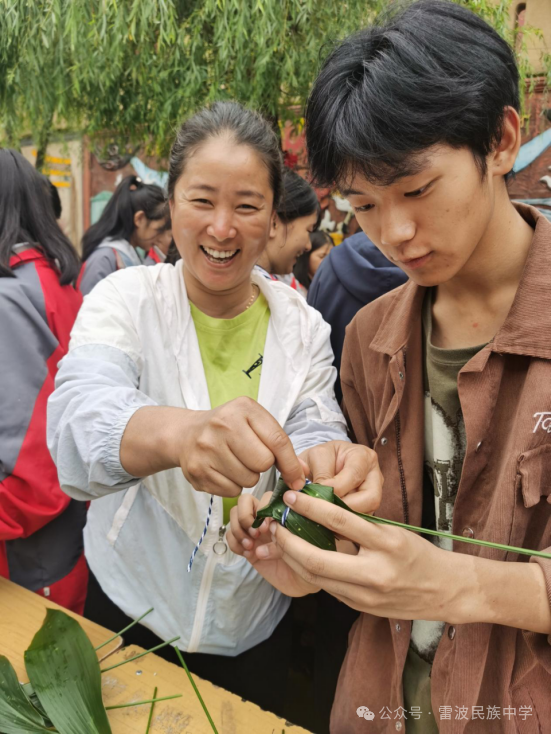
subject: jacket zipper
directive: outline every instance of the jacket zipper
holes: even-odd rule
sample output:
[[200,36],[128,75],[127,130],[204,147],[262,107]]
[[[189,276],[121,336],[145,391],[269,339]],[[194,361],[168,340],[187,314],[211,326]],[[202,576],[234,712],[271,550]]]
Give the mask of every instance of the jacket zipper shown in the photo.
[[[214,553],[214,548],[209,551],[202,578],[198,596],[193,626],[188,645],[187,652],[192,653],[197,651],[201,639],[207,605],[212,584],[217,558],[220,554]],[[224,537],[226,526],[222,525],[218,530],[218,539],[215,545],[220,543],[225,544]],[[220,497],[220,504],[223,502]]]

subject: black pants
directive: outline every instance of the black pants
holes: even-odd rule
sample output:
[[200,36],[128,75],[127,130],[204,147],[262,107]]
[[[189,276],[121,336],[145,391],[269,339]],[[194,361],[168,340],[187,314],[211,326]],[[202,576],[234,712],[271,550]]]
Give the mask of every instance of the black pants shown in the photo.
[[[329,729],[329,718],[339,671],[346,651],[348,631],[358,614],[322,591],[316,595],[293,600],[290,608],[269,639],[236,657],[196,653],[185,653],[184,657],[191,672],[255,704],[313,732],[327,733]],[[84,616],[115,632],[127,626],[131,621],[104,593],[91,571]],[[123,636],[126,645],[137,645],[147,650],[163,642],[156,635],[138,623]],[[177,665],[181,665],[171,645],[156,651],[156,654]]]

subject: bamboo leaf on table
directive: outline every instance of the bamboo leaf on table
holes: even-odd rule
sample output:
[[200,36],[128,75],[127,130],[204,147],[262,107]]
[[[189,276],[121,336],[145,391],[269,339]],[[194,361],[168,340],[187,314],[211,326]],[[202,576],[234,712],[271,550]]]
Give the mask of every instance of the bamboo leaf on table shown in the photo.
[[73,618],[58,610],[48,609],[44,623],[25,653],[25,663],[30,682],[49,718],[59,732],[66,733],[112,733],[102,699],[100,666],[94,648],[79,623]]
[[39,733],[38,734],[53,732],[48,728],[45,720],[29,700],[18,680],[16,673],[8,659],[4,656],[0,656],[0,732],[10,735],[14,733],[29,734]]

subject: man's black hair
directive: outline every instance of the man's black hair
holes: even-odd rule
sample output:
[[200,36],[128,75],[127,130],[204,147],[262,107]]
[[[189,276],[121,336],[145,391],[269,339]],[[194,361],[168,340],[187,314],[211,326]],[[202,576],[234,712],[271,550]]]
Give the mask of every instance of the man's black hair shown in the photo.
[[311,92],[306,111],[306,133],[309,165],[315,181],[321,185],[343,184],[358,172],[374,184],[385,185],[421,170],[425,150],[439,144],[471,149],[482,176],[486,173],[486,157],[500,140],[505,109],[508,105],[519,111],[519,78],[513,51],[494,29],[473,12],[446,0],[420,0],[403,9],[390,11],[373,25],[344,40],[327,57]]

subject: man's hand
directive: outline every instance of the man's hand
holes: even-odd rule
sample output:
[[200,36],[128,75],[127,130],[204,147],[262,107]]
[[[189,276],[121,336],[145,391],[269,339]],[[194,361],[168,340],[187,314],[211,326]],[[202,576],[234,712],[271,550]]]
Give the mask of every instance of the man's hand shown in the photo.
[[353,510],[366,514],[374,512],[379,506],[382,498],[383,477],[379,467],[377,455],[371,448],[344,441],[332,441],[309,449],[300,454],[300,458],[307,466],[307,474],[313,482],[333,487],[336,494],[342,498],[346,498],[346,502]]
[[286,492],[283,500],[297,512],[329,528],[340,537],[348,539],[359,547],[356,556],[322,550],[295,536],[278,524],[272,522],[270,526],[271,542],[265,549],[257,548],[257,555],[264,553],[285,563],[307,584],[327,591],[354,609],[384,617],[404,619],[449,620],[450,608],[457,603],[453,581],[461,573],[460,566],[468,557],[443,551],[414,533],[398,528],[371,523],[325,501],[294,492]]
[[242,495],[239,499],[238,504],[231,509],[230,524],[226,538],[230,549],[235,553],[246,557],[255,568],[270,584],[283,593],[292,597],[302,596],[318,591],[319,587],[308,584],[281,559],[281,554],[271,539],[269,528],[270,519],[266,519],[258,530],[251,527],[255,519],[257,510],[267,505],[272,493],[266,493],[260,501],[250,494]]
[[[543,572],[538,564],[496,561],[467,554],[445,551],[412,532],[399,528],[371,523],[325,501],[294,492],[287,492],[283,499],[293,510],[323,525],[356,544],[359,550],[355,556],[322,550],[295,536],[277,523],[270,524],[271,544],[265,548],[270,559],[274,543],[274,553],[294,571],[306,584],[326,590],[352,608],[383,617],[411,620],[439,620],[454,624],[476,623],[493,623],[549,635],[551,631],[551,613]],[[262,548],[257,548],[257,556],[265,553]]]

